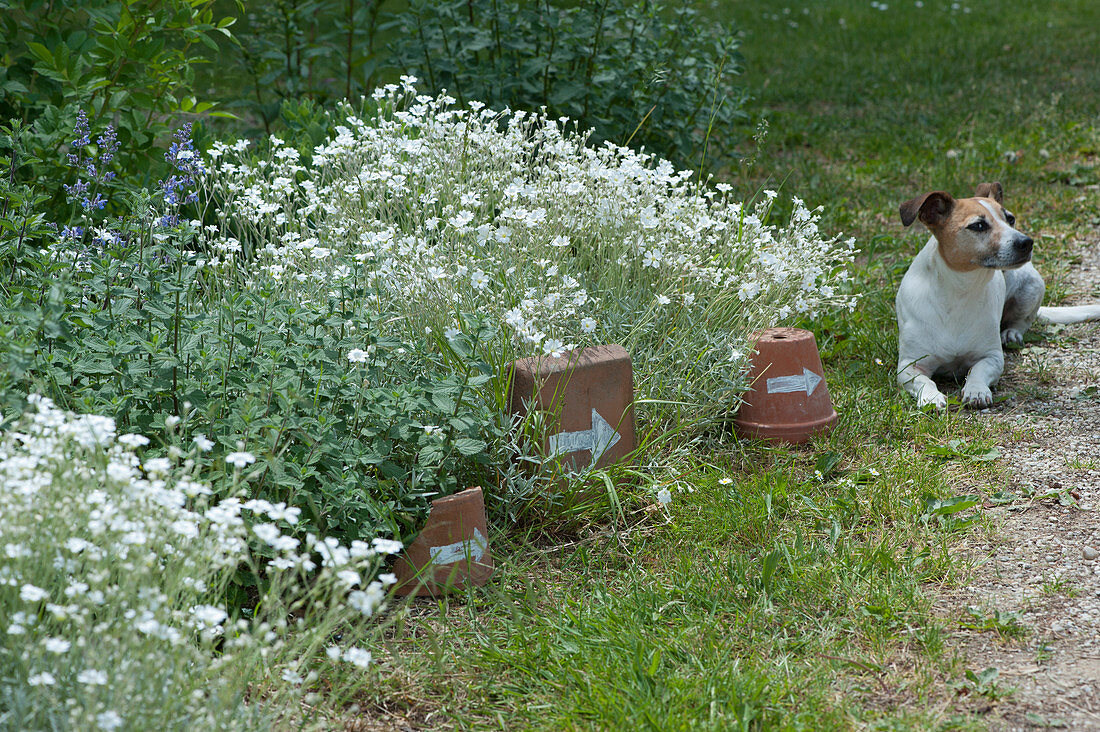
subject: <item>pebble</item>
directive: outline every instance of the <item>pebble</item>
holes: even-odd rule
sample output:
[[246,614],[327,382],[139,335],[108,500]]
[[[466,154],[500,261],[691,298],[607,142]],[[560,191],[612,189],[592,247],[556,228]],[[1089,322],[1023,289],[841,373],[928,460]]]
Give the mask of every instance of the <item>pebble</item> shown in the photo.
[[1085,546],[1082,550],[1082,554],[1083,558],[1087,561],[1093,561],[1100,557],[1100,553],[1096,548],[1089,546]]

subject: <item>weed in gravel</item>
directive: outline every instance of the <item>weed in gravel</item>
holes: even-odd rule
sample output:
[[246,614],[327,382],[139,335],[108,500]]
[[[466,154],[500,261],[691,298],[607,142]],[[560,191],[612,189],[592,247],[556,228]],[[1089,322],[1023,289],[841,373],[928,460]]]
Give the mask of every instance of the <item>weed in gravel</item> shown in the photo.
[[982,632],[992,632],[1003,638],[1022,638],[1030,632],[1024,623],[1021,613],[1014,611],[1005,611],[995,608],[981,608],[972,606],[966,609],[970,620],[962,620],[959,626]]

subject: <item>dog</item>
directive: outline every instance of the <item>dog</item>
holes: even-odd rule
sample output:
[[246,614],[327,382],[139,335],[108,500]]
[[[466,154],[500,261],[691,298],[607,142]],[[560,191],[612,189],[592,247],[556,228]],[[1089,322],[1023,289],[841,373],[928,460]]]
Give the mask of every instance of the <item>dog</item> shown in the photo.
[[931,378],[939,373],[963,377],[962,399],[964,406],[983,408],[993,405],[992,391],[1004,369],[1003,345],[1023,342],[1024,333],[1035,322],[1067,324],[1100,320],[1100,306],[1042,307],[1045,283],[1031,262],[1034,241],[1016,228],[1016,218],[1003,206],[1003,186],[996,182],[980,184],[973,198],[956,199],[944,191],[933,191],[900,204],[901,221],[906,227],[919,219],[933,234],[904,275],[895,300],[899,331],[898,382],[921,406],[932,405],[940,411],[947,407],[947,399]]

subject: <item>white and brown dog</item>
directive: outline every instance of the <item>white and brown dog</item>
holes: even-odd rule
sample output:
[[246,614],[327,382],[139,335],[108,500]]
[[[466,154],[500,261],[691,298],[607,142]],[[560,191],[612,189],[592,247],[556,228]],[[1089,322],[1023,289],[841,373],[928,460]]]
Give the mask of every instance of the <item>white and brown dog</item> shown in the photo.
[[1020,343],[1033,321],[1068,324],[1100,319],[1100,305],[1069,307],[1041,307],[1046,285],[1031,262],[1033,240],[1015,228],[1015,217],[1002,206],[1003,190],[1000,183],[981,184],[973,198],[956,199],[942,191],[929,192],[900,205],[901,222],[907,226],[919,219],[933,234],[924,248],[919,252],[903,278],[896,299],[899,339],[898,383],[923,406],[930,404],[944,410],[948,401],[931,378],[937,374],[966,375],[961,398],[965,405],[982,408],[993,404],[992,390],[1004,369],[1003,343]]

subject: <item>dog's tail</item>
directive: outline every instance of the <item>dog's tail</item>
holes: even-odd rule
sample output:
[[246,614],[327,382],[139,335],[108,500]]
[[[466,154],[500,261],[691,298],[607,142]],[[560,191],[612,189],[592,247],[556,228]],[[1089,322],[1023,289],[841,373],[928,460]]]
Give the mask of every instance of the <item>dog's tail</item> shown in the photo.
[[1072,324],[1100,320],[1100,304],[1093,305],[1048,307],[1040,307],[1037,316],[1039,322],[1055,324]]

